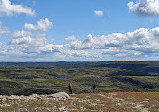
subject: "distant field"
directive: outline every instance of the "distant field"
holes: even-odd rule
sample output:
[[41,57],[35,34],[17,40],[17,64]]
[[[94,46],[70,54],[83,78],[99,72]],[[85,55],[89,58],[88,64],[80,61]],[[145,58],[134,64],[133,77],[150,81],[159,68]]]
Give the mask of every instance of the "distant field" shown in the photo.
[[15,97],[15,100],[13,97],[1,96],[0,97],[0,111],[3,112],[36,112],[34,111],[41,112],[92,112],[90,111],[97,112],[159,112],[159,92],[117,92],[113,93],[106,93],[86,94],[77,94],[71,95],[71,99],[63,100],[56,100],[47,96],[48,95],[32,95],[28,97],[24,97],[24,96],[20,99]]
[[92,93],[92,85],[93,81],[97,81],[97,92],[154,92],[159,92],[159,62],[0,62],[0,95],[10,95],[14,94],[19,95],[29,95],[33,93],[42,94],[47,94],[54,93],[59,91],[63,91],[68,92],[68,82],[71,82],[73,86],[73,93]]

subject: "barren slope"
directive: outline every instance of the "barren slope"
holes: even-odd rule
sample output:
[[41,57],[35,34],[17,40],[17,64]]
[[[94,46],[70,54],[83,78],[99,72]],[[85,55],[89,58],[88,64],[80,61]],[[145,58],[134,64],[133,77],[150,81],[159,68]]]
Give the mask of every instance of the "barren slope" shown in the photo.
[[46,95],[39,95],[23,96],[17,97],[19,96],[9,96],[11,97],[5,96],[1,96],[0,99],[0,111],[5,112],[33,112],[37,111],[38,112],[92,112],[142,112],[159,112],[159,92],[120,92],[116,93],[106,93],[86,94],[77,94],[71,95],[71,99],[66,99],[60,100],[51,98]]

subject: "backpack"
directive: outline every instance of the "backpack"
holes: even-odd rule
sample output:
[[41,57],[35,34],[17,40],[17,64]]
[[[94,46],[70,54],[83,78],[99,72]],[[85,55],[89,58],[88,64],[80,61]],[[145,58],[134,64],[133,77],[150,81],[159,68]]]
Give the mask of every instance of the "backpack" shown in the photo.
[[70,83],[69,82],[69,87],[72,88],[72,84]]

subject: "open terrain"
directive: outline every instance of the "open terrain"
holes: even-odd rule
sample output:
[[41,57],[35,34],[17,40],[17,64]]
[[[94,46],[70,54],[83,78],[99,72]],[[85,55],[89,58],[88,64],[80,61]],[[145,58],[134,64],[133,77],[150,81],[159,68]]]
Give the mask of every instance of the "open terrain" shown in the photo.
[[21,97],[15,96],[0,96],[0,111],[3,112],[54,112],[158,112],[159,110],[159,92],[116,92],[114,93],[105,93],[85,94],[77,94],[71,95],[71,99],[66,99],[60,100],[52,98],[46,95],[36,95],[36,94],[29,96],[19,96]]
[[82,93],[92,93],[92,85],[93,81],[97,81],[97,92],[154,92],[159,92],[159,62],[38,62],[28,62],[24,63],[12,62],[0,62],[0,95],[30,95],[33,93],[38,94],[46,94],[55,93],[59,91],[63,91],[68,92],[68,82],[71,82],[73,86],[73,92],[77,94]]
[[[88,112],[92,111],[99,112],[158,112],[159,110],[159,62],[49,62],[28,62],[24,63],[12,62],[1,62],[0,65],[0,111],[5,112],[19,112],[36,112],[34,111],[43,112],[77,112],[81,111]],[[48,97],[48,95],[54,93],[63,91],[68,93],[68,86],[67,88],[69,82],[71,82],[73,86],[73,94],[70,99],[64,100],[60,100]],[[97,84],[97,89],[95,94],[92,93],[92,85],[94,80]]]

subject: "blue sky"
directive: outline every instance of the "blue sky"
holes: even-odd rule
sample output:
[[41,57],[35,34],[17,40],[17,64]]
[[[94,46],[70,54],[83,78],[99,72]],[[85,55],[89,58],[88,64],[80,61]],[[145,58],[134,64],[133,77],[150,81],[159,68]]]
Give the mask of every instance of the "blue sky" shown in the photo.
[[115,0],[117,1],[109,0],[68,0],[70,1],[62,0],[15,0],[0,0],[0,48],[0,61],[140,61],[159,60],[159,46],[158,48],[159,40],[159,27],[158,29],[159,21],[159,0]]

